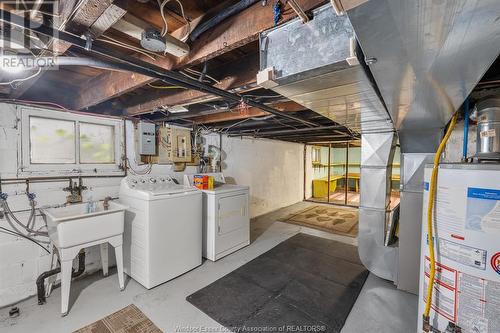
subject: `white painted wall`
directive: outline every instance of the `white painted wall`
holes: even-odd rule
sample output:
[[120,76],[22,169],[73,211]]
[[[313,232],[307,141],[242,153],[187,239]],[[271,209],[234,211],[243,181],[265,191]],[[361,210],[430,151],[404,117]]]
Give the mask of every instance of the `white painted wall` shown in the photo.
[[[304,172],[303,145],[269,140],[230,138],[223,136],[223,171],[228,178],[236,183],[250,186],[251,217],[254,217],[303,200],[303,176]],[[37,246],[26,240],[8,235],[0,232],[0,307],[15,303],[22,299],[36,294],[35,281],[38,275],[50,268],[50,256]],[[5,178],[16,178],[19,169],[18,154],[20,107],[12,104],[0,103],[0,177]],[[36,183],[30,184],[30,190],[37,195],[37,207],[63,204],[68,193],[61,190],[68,185],[66,181]],[[120,178],[99,178],[95,179],[84,179],[84,185],[89,188],[82,194],[85,202],[91,195],[93,200],[101,200],[107,196],[118,197]],[[26,222],[28,215],[28,201],[25,195],[25,184],[2,185],[2,191],[9,195],[8,201],[12,209],[21,221]],[[125,127],[127,148],[127,157],[135,170],[145,169],[135,164],[135,148],[132,122],[127,121]],[[98,248],[88,248],[86,252],[86,273],[92,273],[101,268]],[[174,173],[170,165],[154,165],[150,174],[169,174],[181,182],[183,173],[197,173],[197,167],[190,167],[182,173]],[[219,145],[219,135],[209,135],[205,137],[207,144]],[[44,221],[38,215],[37,227],[44,228]],[[5,219],[0,219],[0,226],[10,228]]]
[[[303,159],[304,145],[273,140],[229,137],[224,135],[222,139],[223,172],[226,177],[238,184],[250,186],[250,217],[258,216],[303,200],[303,187],[304,164]],[[212,134],[205,136],[206,145],[212,145],[219,146],[219,135]]]
[[[50,268],[50,256],[34,244],[22,238],[17,238],[0,232],[0,307],[17,302],[22,299],[36,294],[35,281],[38,275]],[[15,178],[18,171],[18,142],[20,138],[19,124],[20,110],[16,105],[0,103],[0,177],[5,178]],[[64,203],[68,193],[61,190],[68,185],[67,181],[35,183],[30,185],[30,191],[36,193],[37,207],[48,205],[58,205]],[[118,197],[120,178],[99,178],[95,179],[84,179],[84,185],[89,188],[82,194],[85,202],[91,195],[93,200],[102,200],[107,196]],[[23,223],[27,220],[28,201],[25,195],[25,183],[13,185],[3,185],[1,190],[9,195],[8,201],[12,209]],[[86,250],[86,272],[90,273],[100,269],[100,260],[98,248],[91,248]],[[133,123],[127,120],[126,124],[127,148],[127,155],[131,163],[134,164],[135,156],[133,128]],[[170,165],[154,165],[151,174],[167,174],[172,176],[182,183],[182,173],[173,172]],[[42,218],[38,215],[36,227],[45,227]],[[0,226],[11,229],[5,219],[0,219]],[[196,167],[190,167],[186,172],[192,173],[196,172]],[[133,165],[134,169],[143,169],[144,167]],[[110,258],[112,263],[115,258]]]

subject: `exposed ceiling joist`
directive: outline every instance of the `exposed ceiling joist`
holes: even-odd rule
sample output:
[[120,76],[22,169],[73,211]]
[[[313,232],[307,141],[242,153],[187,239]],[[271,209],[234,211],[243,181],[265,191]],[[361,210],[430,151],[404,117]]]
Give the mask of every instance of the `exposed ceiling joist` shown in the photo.
[[[125,109],[125,113],[129,115],[137,115],[150,112],[156,108],[163,106],[182,105],[186,105],[218,99],[212,95],[203,92],[192,90],[181,90],[168,94],[163,90],[160,89],[145,96],[140,96],[127,102],[130,106]],[[223,78],[220,80],[220,84],[214,86],[225,90],[229,90],[249,86],[256,84],[256,76],[259,66],[258,57],[253,55],[242,59],[238,62],[233,64],[229,64],[226,69],[222,74]]]
[[[155,62],[155,65],[168,69],[178,69],[198,64],[257,40],[259,33],[274,26],[272,5],[270,1],[265,7],[259,2],[242,12],[224,21],[219,25],[203,34],[201,38],[194,42],[189,55],[179,60],[161,61]],[[95,80],[100,85],[91,84],[81,90],[87,91],[87,98],[83,97],[77,99],[72,107],[80,110],[93,106],[131,91],[152,82],[145,77],[139,77],[131,78],[123,73],[107,73]],[[322,4],[325,0],[297,0],[298,4],[307,11]],[[282,21],[286,21],[296,16],[292,10],[283,14]],[[185,30],[181,28],[171,34],[178,38]],[[159,104],[153,102],[150,109],[143,108],[140,112],[149,112]],[[192,21],[193,27],[201,18]],[[221,3],[220,8],[224,8],[224,3]],[[127,80],[128,84],[122,82]],[[111,89],[103,86],[113,87]]]
[[[86,0],[80,4],[77,0],[60,1],[59,10],[59,18],[56,27],[77,35],[82,34],[90,29],[94,32],[94,38],[100,35],[114,24],[118,20],[123,16],[127,0],[119,0],[115,1],[115,5],[112,7],[114,0]],[[19,98],[43,76],[43,72],[30,80],[25,81],[11,93],[11,98]],[[63,54],[70,48],[71,44],[58,40],[54,40],[50,42],[55,53]]]
[[[258,2],[240,13],[227,19],[217,26],[201,35],[199,40],[195,42],[189,55],[181,60],[177,66],[182,67],[188,65],[198,64],[222,54],[233,50],[258,39],[259,33],[274,26],[274,19],[273,2],[269,0],[265,6]],[[325,2],[324,0],[296,0],[303,10],[307,11]],[[292,10],[284,12],[280,23],[290,20],[297,15]]]
[[[259,109],[254,107],[249,108],[237,109],[231,111],[222,112],[191,118],[189,119],[196,123],[204,124],[220,122],[238,120],[269,115],[270,114]],[[305,110],[303,106],[291,101],[289,102],[284,102],[271,105],[274,108],[284,112],[295,112]]]

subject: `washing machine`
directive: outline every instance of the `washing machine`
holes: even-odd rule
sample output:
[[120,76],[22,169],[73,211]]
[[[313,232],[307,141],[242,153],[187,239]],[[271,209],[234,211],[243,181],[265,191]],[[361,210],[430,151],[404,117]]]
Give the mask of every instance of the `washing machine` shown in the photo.
[[[225,178],[222,173],[207,173],[202,175],[214,176],[214,189],[198,190],[203,193],[203,233],[202,252],[204,257],[210,260],[215,261],[240,249],[250,244],[249,194],[249,186],[226,184]],[[194,175],[184,175],[184,184],[193,188],[193,181]]]
[[125,273],[144,286],[149,289],[172,279],[200,265],[202,261],[202,193],[192,188],[176,184],[169,176],[151,176],[126,176],[121,182],[119,200],[129,207],[125,215],[124,246],[124,269]]

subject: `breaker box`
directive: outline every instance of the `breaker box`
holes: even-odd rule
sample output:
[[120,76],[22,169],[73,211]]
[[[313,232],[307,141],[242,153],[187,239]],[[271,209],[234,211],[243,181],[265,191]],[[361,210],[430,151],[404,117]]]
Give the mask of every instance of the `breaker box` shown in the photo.
[[190,130],[173,127],[162,127],[160,130],[160,141],[159,154],[160,162],[166,163],[187,162],[192,162],[191,134]]
[[138,133],[138,151],[140,155],[156,155],[156,128],[155,124],[151,123],[144,122],[140,122],[137,129]]

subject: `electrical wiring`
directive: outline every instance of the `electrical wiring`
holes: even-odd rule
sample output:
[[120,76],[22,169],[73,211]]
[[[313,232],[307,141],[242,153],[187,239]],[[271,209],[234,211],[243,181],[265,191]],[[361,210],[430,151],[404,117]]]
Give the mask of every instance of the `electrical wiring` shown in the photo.
[[97,40],[103,42],[113,45],[117,46],[134,51],[146,56],[154,61],[158,60],[153,56],[147,52],[143,50],[127,44],[118,41],[110,38],[106,36],[102,36],[109,39],[98,38]]
[[42,69],[43,68],[39,67],[36,73],[33,74],[27,77],[15,79],[12,80],[7,82],[0,82],[0,85],[11,85],[18,82],[23,82],[31,79],[37,76],[41,73]]
[[42,105],[55,107],[64,111],[69,112],[73,112],[73,111],[66,108],[65,107],[55,103],[50,102],[36,101],[27,100],[15,99],[4,98],[0,98],[0,101],[6,102],[23,103],[29,105],[29,104],[36,105]]
[[[135,170],[131,165],[129,158],[127,156],[126,161],[128,162],[126,167],[136,175],[145,175],[150,173],[152,169],[152,164],[150,163],[149,162],[145,169],[141,170]],[[136,160],[134,160],[134,161],[136,165],[138,164]]]
[[[197,80],[199,79],[189,74],[184,72],[185,71],[179,71],[179,73],[191,79],[199,81]],[[211,81],[205,80],[201,81],[204,83],[211,83]]]
[[157,89],[187,89],[187,88],[179,86],[159,86],[148,83],[147,85],[150,87]]
[[10,234],[9,235],[21,237],[28,240],[32,242],[43,249],[49,254],[51,253],[49,250],[40,243],[37,241],[27,236],[20,233],[18,233],[3,227],[0,227],[0,231],[6,234]]
[[221,81],[218,80],[207,74],[190,68],[187,68],[184,70],[193,74],[203,75],[218,84],[221,84]]
[[[162,2],[161,0],[157,0],[158,4],[160,8],[160,14],[162,18],[164,25],[162,29],[161,35],[164,36],[168,33],[168,23],[166,18],[165,15],[164,9],[166,4],[172,0],[165,0]],[[188,19],[186,18],[183,6],[180,0],[175,0],[178,4],[180,8],[181,12],[181,15],[186,22],[187,26],[187,30],[184,36],[180,40],[184,42],[187,40],[191,31],[190,23]],[[165,52],[166,54],[166,49]]]

